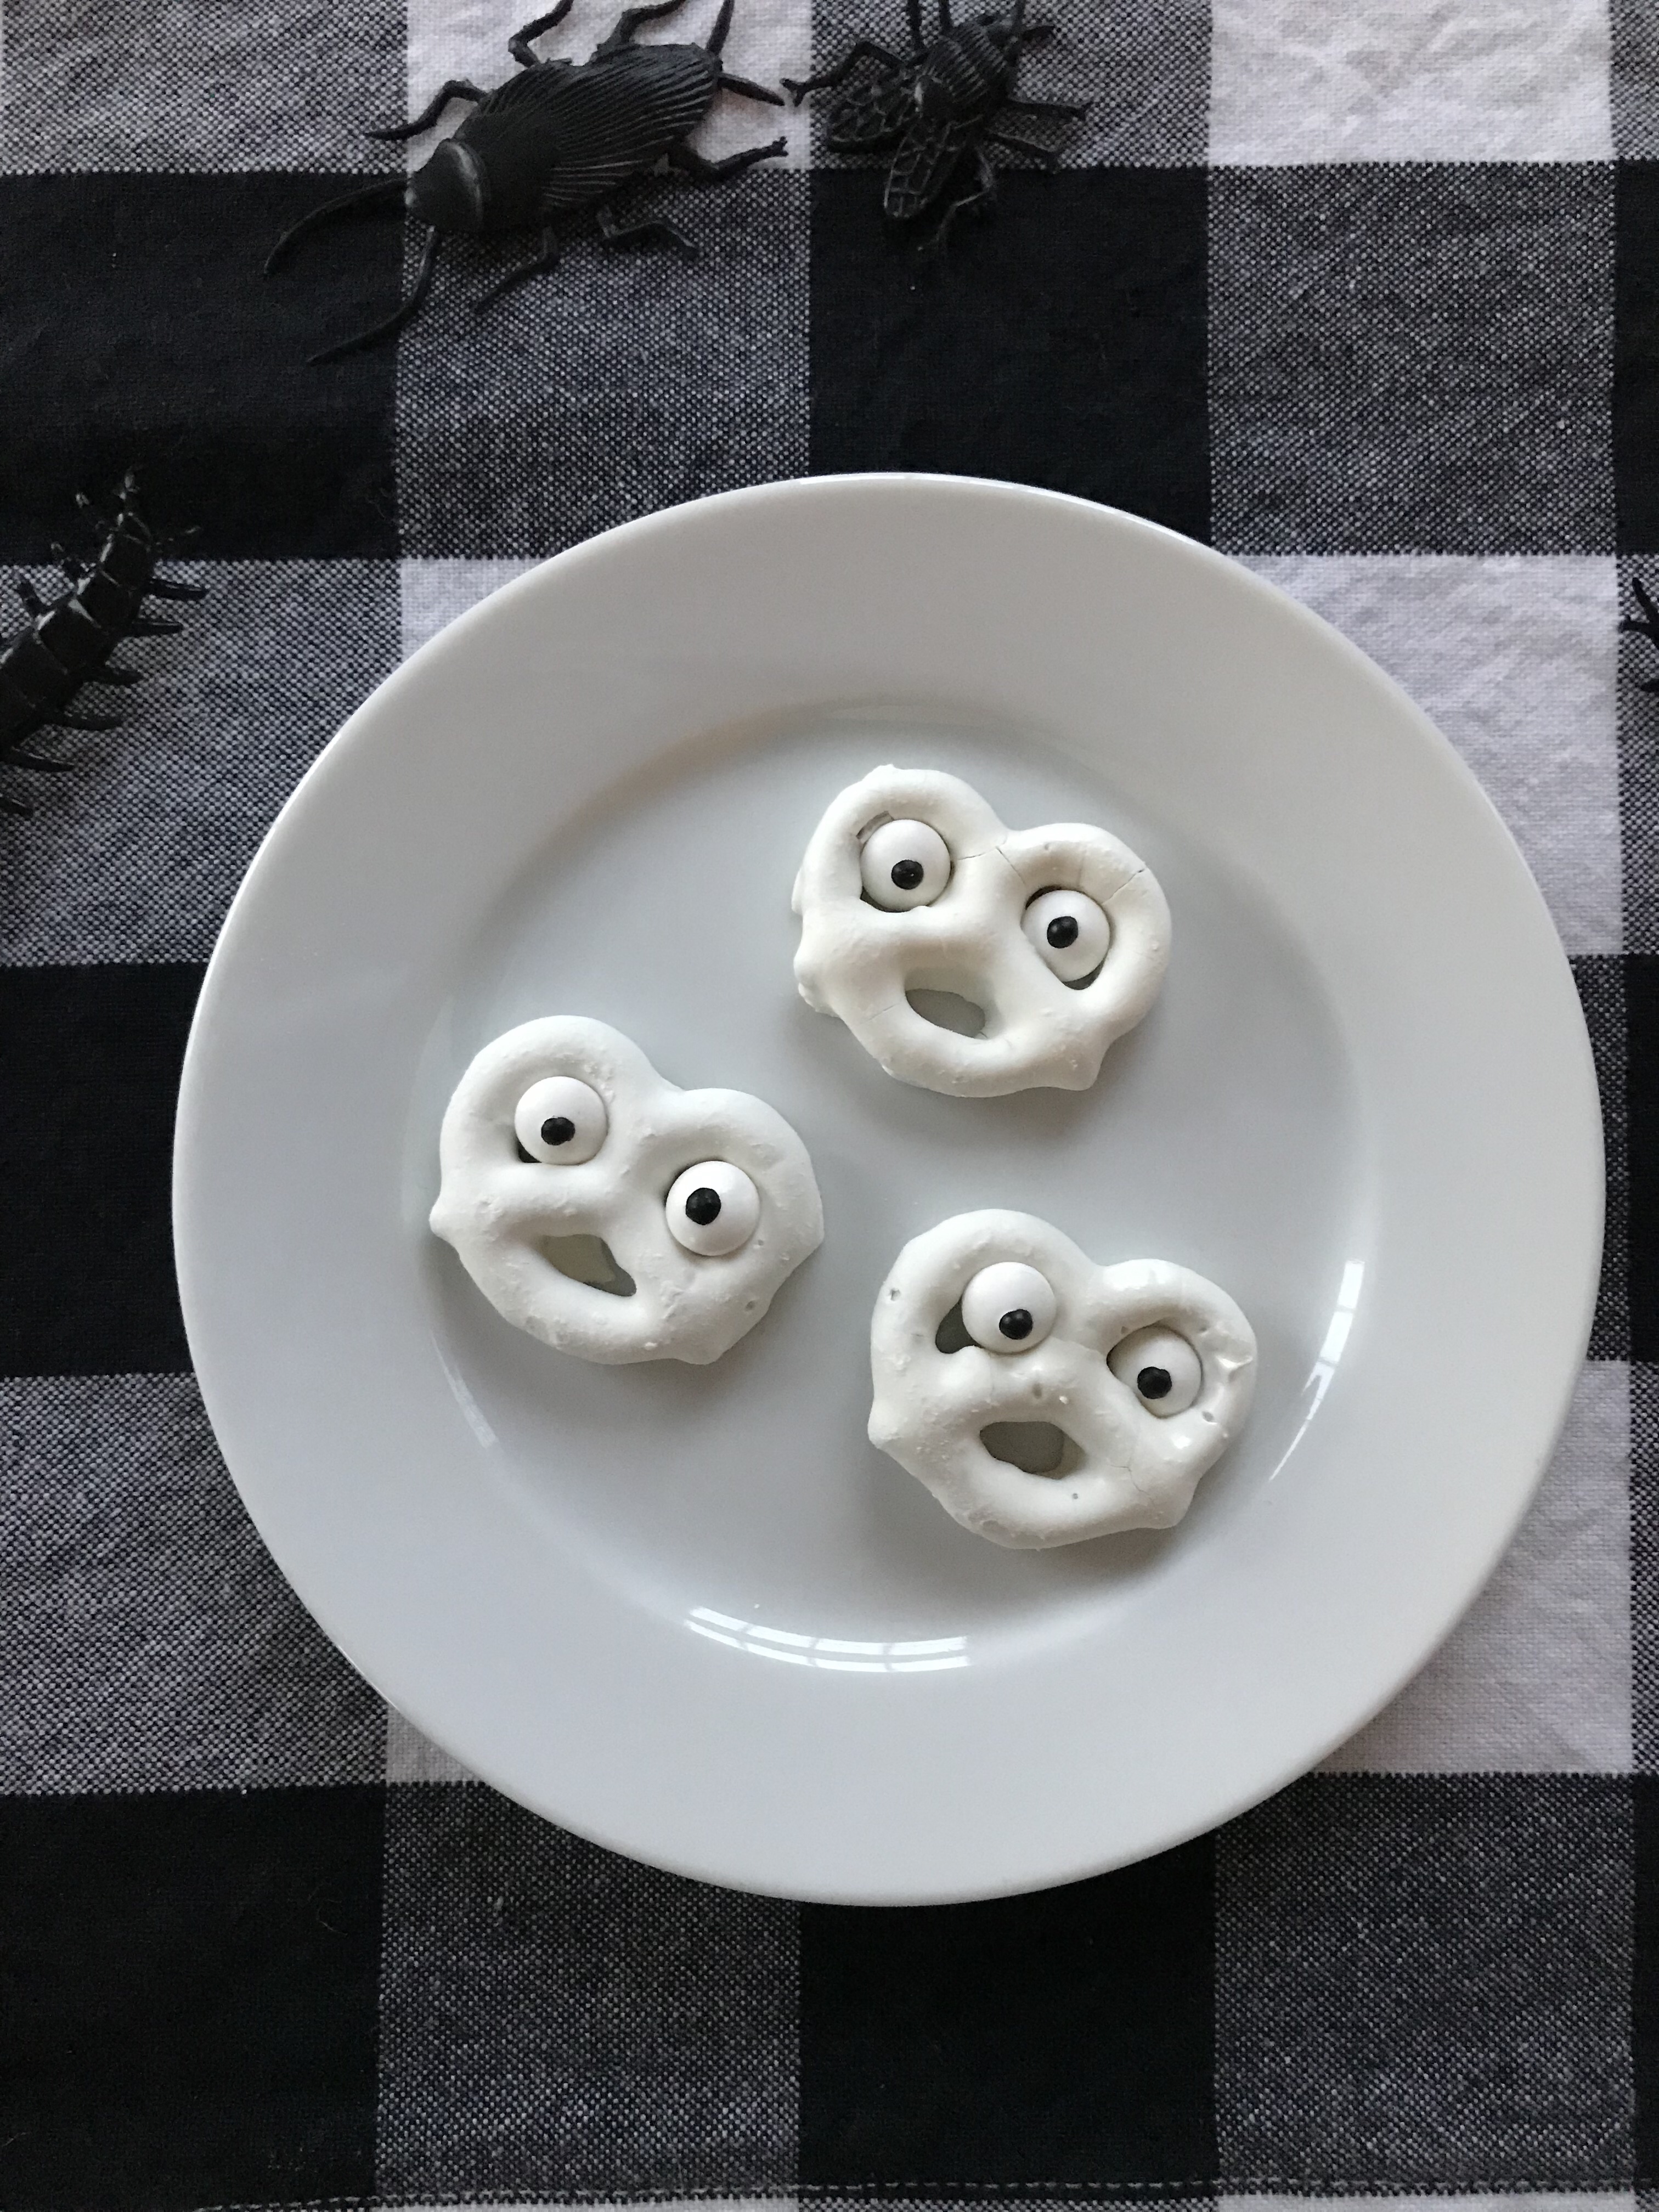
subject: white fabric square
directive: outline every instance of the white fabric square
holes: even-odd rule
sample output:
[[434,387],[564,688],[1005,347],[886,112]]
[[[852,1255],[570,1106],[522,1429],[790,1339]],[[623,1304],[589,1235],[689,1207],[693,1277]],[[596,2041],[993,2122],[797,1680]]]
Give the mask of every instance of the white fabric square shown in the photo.
[[1617,730],[1617,563],[1597,556],[1255,556],[1246,564],[1318,612],[1371,655],[1433,719],[1474,770],[1520,845],[1571,955],[1615,953],[1623,949],[1622,865]]
[[1630,1376],[1624,1363],[1597,1362],[1585,1368],[1561,1440],[1534,1504],[1485,1590],[1451,1637],[1396,1700],[1325,1763],[1328,1770],[1395,1771],[1626,1772],[1632,1766],[1632,1665],[1629,1528]]
[[450,623],[489,593],[537,564],[523,558],[405,559],[400,568],[403,656],[407,658]]
[[[489,0],[408,0],[408,113],[416,115],[447,79],[468,79],[488,90],[517,72],[507,41],[520,26],[547,10],[533,0],[511,0],[505,9]],[[781,76],[805,76],[812,69],[811,0],[738,0],[723,58],[732,71],[776,90]],[[787,138],[787,166],[806,167],[810,150],[810,107],[777,109],[733,94],[723,94],[690,143],[711,160],[782,135]],[[586,59],[613,27],[624,0],[605,0],[597,9],[588,1],[535,45],[542,58]],[[714,17],[714,0],[689,0],[679,14],[640,27],[640,42],[697,43],[706,39]],[[414,142],[410,161],[416,162],[469,112],[459,102],[452,104],[434,131]]]
[[1609,0],[1213,0],[1210,159],[1216,164],[1255,165],[1358,161],[1605,161],[1612,157]]

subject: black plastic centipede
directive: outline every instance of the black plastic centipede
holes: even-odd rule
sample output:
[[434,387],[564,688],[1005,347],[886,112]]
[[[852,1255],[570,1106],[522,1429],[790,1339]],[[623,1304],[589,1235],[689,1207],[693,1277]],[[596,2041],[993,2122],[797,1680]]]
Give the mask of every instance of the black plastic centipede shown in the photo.
[[[101,533],[96,557],[89,562],[77,562],[56,545],[51,550],[66,580],[66,589],[48,600],[23,576],[16,578],[16,590],[31,619],[25,631],[0,645],[0,765],[43,774],[72,773],[72,763],[27,750],[30,739],[48,729],[102,732],[122,726],[120,714],[71,711],[71,703],[84,685],[128,687],[143,680],[143,671],[118,665],[110,658],[126,638],[179,634],[183,624],[143,612],[145,599],[191,602],[207,595],[201,586],[159,578],[155,570],[168,548],[149,526],[138,508],[137,481],[130,471],[118,489],[117,510],[112,520],[100,517],[83,495],[78,502]],[[0,812],[27,816],[33,808],[0,791]]]

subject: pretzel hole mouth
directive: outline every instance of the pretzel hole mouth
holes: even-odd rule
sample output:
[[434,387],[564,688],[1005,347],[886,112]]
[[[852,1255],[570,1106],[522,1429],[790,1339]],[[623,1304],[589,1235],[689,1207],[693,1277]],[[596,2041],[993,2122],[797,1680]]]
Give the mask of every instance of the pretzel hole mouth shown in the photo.
[[985,1010],[961,992],[951,988],[919,985],[906,991],[907,1003],[921,1018],[943,1030],[968,1037],[978,1037],[985,1032],[987,1019]]
[[540,1249],[555,1269],[567,1278],[611,1296],[625,1297],[636,1294],[636,1283],[619,1264],[603,1238],[583,1233],[543,1240]]
[[1056,1425],[1044,1421],[1011,1421],[989,1424],[980,1431],[980,1440],[992,1457],[1030,1474],[1055,1478],[1073,1473],[1082,1462],[1083,1453],[1073,1438]]
[[960,1297],[939,1322],[934,1338],[935,1348],[942,1353],[953,1353],[968,1348],[974,1341],[967,1328],[963,1317],[962,1303]]

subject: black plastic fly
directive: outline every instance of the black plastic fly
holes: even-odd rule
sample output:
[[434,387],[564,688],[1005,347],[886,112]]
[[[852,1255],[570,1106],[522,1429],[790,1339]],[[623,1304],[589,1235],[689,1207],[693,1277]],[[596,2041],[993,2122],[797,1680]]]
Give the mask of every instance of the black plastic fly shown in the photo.
[[[798,105],[811,92],[836,89],[824,138],[831,151],[855,153],[892,150],[882,199],[884,215],[897,223],[915,222],[938,204],[968,163],[973,166],[973,183],[948,203],[933,242],[942,243],[956,217],[969,210],[988,212],[997,198],[997,174],[986,149],[993,146],[1028,156],[1051,170],[1060,164],[1054,148],[1000,127],[1003,115],[1021,114],[1080,119],[1089,104],[1017,98],[1014,89],[1022,49],[1054,35],[1053,25],[1024,21],[1025,0],[1016,0],[1009,15],[984,14],[957,27],[948,0],[938,0],[939,34],[930,46],[922,29],[921,0],[906,0],[912,54],[902,58],[869,39],[859,39],[835,67],[799,82],[784,81]],[[866,60],[877,69],[849,84],[854,70]]]
[[480,312],[520,283],[557,264],[562,219],[591,209],[601,243],[614,248],[659,241],[695,258],[696,245],[678,225],[662,217],[618,224],[608,204],[628,186],[664,165],[698,183],[720,182],[784,150],[782,137],[711,162],[684,143],[723,90],[781,106],[781,94],[725,70],[720,59],[735,1],[724,0],[706,46],[633,43],[638,25],[675,13],[683,0],[629,8],[586,63],[538,60],[531,42],[563,21],[574,0],[562,0],[550,12],[524,26],[507,43],[523,73],[488,93],[464,79],[449,80],[414,121],[368,134],[386,142],[407,139],[432,126],[451,99],[477,103],[460,126],[408,180],[390,178],[322,205],[296,224],[277,242],[264,266],[270,275],[313,228],[341,217],[407,210],[429,229],[413,291],[386,320],[311,357],[325,363],[386,341],[412,319],[428,294],[441,239],[449,235],[494,235],[539,228],[542,252],[511,271],[473,304]]
[[[17,579],[17,591],[31,619],[21,633],[0,644],[0,763],[36,773],[69,773],[70,763],[27,749],[36,734],[51,728],[101,732],[121,726],[119,715],[72,710],[71,703],[83,686],[128,687],[141,682],[143,671],[120,665],[111,657],[126,638],[176,635],[183,625],[143,611],[146,599],[189,602],[205,597],[204,586],[158,577],[155,566],[167,550],[140,514],[135,478],[130,471],[120,486],[118,510],[112,519],[97,518],[101,542],[91,562],[78,562],[53,547],[69,587],[47,600],[24,578]],[[0,793],[0,811],[26,816],[33,810],[21,800]],[[94,514],[84,496],[79,503],[88,514]]]

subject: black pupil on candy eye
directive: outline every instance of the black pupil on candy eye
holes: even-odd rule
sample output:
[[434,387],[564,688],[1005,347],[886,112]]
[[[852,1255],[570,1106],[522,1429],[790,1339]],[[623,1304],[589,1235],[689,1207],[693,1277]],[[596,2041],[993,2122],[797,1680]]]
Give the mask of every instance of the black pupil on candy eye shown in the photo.
[[1000,1334],[1013,1340],[1022,1340],[1030,1335],[1034,1326],[1032,1316],[1027,1309],[1015,1308],[1006,1311],[1000,1318],[998,1325]]
[[574,1122],[567,1116],[555,1115],[544,1120],[541,1126],[540,1133],[543,1142],[550,1146],[558,1146],[568,1143],[575,1134]]
[[718,1193],[711,1187],[702,1186],[693,1190],[686,1199],[684,1209],[687,1217],[696,1224],[707,1226],[718,1217],[721,1210],[721,1200]]
[[890,869],[890,877],[894,884],[901,890],[908,890],[916,888],[922,883],[925,872],[921,863],[913,859],[903,859],[895,863]]
[[1052,947],[1060,950],[1067,948],[1075,943],[1079,935],[1079,924],[1075,917],[1069,915],[1061,915],[1054,918],[1048,924],[1046,932],[1047,940]]
[[1154,1365],[1148,1365],[1139,1371],[1136,1380],[1137,1391],[1144,1398],[1154,1401],[1160,1400],[1169,1395],[1172,1388],[1172,1378],[1168,1370]]

